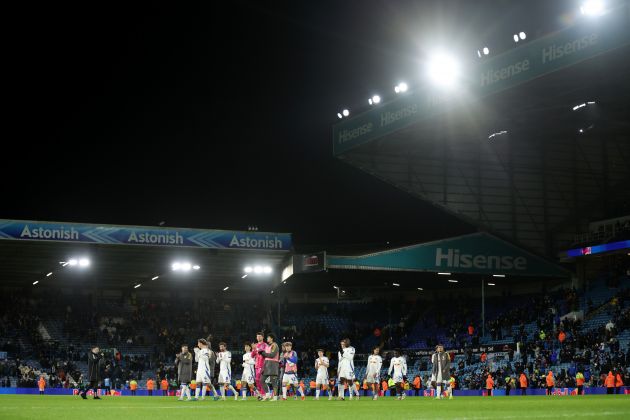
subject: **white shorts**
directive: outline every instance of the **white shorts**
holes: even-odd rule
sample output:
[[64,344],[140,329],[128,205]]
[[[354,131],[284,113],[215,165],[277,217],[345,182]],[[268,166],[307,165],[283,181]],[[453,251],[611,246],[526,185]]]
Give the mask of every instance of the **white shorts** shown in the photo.
[[328,385],[329,379],[327,375],[318,374],[316,378],[316,384],[319,385]]
[[282,380],[282,384],[285,384],[298,385],[299,382],[295,373],[284,373]]
[[366,376],[366,379],[368,383],[380,383],[380,376],[379,372],[368,372]]
[[204,374],[204,372],[197,371],[196,378],[196,383],[198,384],[205,383],[207,384],[212,382],[211,377],[206,374]]
[[402,373],[398,373],[394,372],[392,379],[393,379],[395,383],[399,383],[403,382],[403,375]]
[[241,382],[249,384],[254,384],[255,382],[255,378],[253,370],[253,366],[252,368],[245,368],[241,377]]
[[231,382],[231,372],[227,370],[222,370],[224,369],[220,370],[218,378],[218,383],[225,384],[227,384]]
[[338,376],[338,378],[342,378],[350,380],[350,379],[354,379],[354,371],[350,365],[344,364],[339,367]]

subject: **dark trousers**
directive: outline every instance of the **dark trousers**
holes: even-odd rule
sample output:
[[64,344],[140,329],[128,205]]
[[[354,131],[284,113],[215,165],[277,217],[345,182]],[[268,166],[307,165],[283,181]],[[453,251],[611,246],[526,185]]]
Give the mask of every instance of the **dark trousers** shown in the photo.
[[583,386],[581,385],[579,386],[577,386],[577,391],[578,395],[583,395]]
[[615,390],[615,394],[620,394],[621,390],[621,387],[616,387]]
[[528,388],[521,388],[521,395],[524,396],[526,395],[526,389]]
[[488,397],[492,396],[492,389],[487,389],[487,396],[490,396]]
[[551,395],[553,391],[553,386],[547,386],[546,396],[547,395]]
[[511,387],[507,386],[506,389],[506,396],[509,396],[510,394]]
[[168,391],[166,390],[162,390],[162,394],[163,396],[167,396],[168,395]]
[[134,396],[136,395],[136,390],[131,390],[131,395]]
[[148,390],[148,395],[151,396],[153,395],[153,390]]
[[614,394],[614,388],[612,387],[607,387],[607,394]]
[[[261,378],[262,383],[265,388],[265,392],[270,393],[278,387],[278,376],[276,375],[269,375],[263,374]],[[266,382],[269,377],[270,379],[270,383]]]
[[415,396],[419,396],[420,394],[420,390],[419,388],[415,388]]

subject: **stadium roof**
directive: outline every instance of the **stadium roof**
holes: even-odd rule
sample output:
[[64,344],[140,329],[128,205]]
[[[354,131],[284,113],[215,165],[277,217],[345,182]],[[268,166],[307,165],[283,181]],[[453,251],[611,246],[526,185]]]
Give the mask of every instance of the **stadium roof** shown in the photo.
[[[221,289],[227,285],[237,288],[249,282],[269,284],[279,275],[283,261],[292,253],[291,234],[281,233],[207,230],[155,227],[98,225],[10,220],[0,220],[0,276],[5,286],[30,286],[35,281],[49,285],[90,287],[96,284],[120,288],[131,287],[138,285],[160,287],[178,284],[184,281],[201,289]],[[271,266],[273,272],[268,276],[250,274],[248,279],[242,279],[245,266]],[[187,262],[193,265],[199,265],[199,269],[188,272],[174,272],[171,265],[175,262]],[[62,264],[72,259],[89,258],[90,266],[83,269]]]
[[421,89],[339,122],[333,129],[333,149],[337,157],[362,170],[435,205],[481,228],[541,255],[553,258],[559,250],[567,249],[575,234],[587,228],[587,221],[610,217],[614,209],[630,203],[630,125],[627,117],[630,85],[630,13],[626,2],[624,8],[592,20],[579,20],[575,25],[543,38],[530,40],[507,52],[470,67],[459,89],[445,93],[430,89]]

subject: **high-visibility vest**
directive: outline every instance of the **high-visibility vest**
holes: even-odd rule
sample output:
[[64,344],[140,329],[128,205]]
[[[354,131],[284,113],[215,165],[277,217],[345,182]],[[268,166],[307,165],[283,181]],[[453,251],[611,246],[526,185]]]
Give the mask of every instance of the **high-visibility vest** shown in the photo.
[[551,387],[555,385],[555,381],[553,377],[553,375],[549,374],[546,377],[546,383],[548,387]]
[[494,386],[494,381],[492,377],[490,376],[488,376],[486,382],[486,389],[492,389]]
[[616,381],[615,385],[616,387],[620,387],[624,385],[623,382],[623,380],[620,374],[618,373],[616,376]]
[[526,375],[522,374],[521,373],[519,380],[521,388],[527,388],[527,379]]
[[605,383],[606,387],[614,387],[615,385],[615,379],[613,375],[611,374],[610,374],[606,376]]
[[583,386],[585,379],[582,373],[578,372],[576,376],[576,382],[577,386]]

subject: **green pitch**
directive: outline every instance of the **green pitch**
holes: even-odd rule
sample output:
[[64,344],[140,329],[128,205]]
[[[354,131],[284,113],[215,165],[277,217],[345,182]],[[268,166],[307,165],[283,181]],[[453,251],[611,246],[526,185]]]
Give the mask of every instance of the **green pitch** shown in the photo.
[[365,397],[358,401],[329,401],[325,399],[317,401],[309,398],[305,401],[295,400],[272,402],[259,402],[253,399],[246,401],[217,401],[179,402],[173,397],[104,397],[101,401],[70,396],[46,396],[0,395],[0,419],[79,419],[83,420],[102,419],[130,420],[137,419],[213,418],[226,419],[339,419],[352,420],[375,419],[554,419],[562,418],[589,419],[630,419],[630,400],[629,396],[537,397],[460,397],[453,400],[436,400],[420,397],[411,397],[401,401],[391,398],[380,398],[377,402]]

